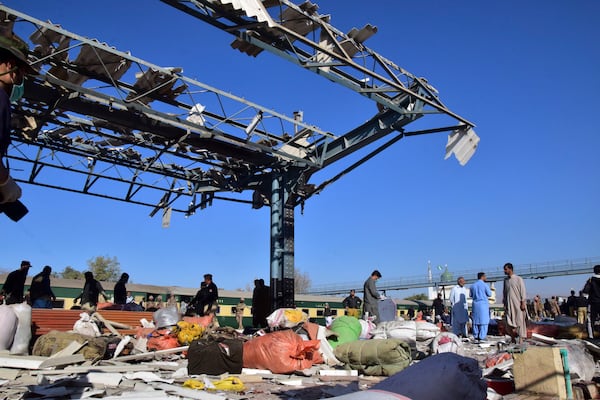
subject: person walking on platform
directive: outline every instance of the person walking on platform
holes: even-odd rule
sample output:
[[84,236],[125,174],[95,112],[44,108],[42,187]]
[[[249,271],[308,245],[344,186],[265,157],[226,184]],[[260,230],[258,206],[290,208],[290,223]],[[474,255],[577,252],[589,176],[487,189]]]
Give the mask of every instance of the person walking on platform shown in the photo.
[[467,288],[464,287],[465,283],[465,279],[462,276],[457,279],[457,284],[451,289],[450,296],[450,303],[452,308],[451,315],[451,321],[453,333],[457,336],[467,338],[467,323],[469,319],[467,298],[469,294]]
[[492,295],[491,291],[486,282],[486,276],[484,272],[479,272],[477,275],[477,280],[474,284],[470,286],[470,296],[473,300],[472,305],[472,329],[474,337],[477,342],[484,341],[487,336],[488,327],[490,319],[489,303],[489,299]]
[[97,306],[100,294],[101,294],[106,302],[108,297],[102,286],[100,282],[95,279],[91,271],[84,272],[85,280],[84,286],[81,294],[74,299],[74,303],[80,300],[83,309],[95,310]]
[[505,312],[505,321],[507,332],[511,337],[513,343],[522,344],[527,335],[526,318],[526,290],[524,282],[522,278],[514,273],[514,266],[510,263],[506,263],[503,268],[505,276],[503,288],[503,304]]
[[30,299],[32,308],[45,308],[49,309],[53,308],[51,303],[57,299],[51,288],[50,276],[53,269],[49,266],[45,266],[41,272],[33,277],[31,283],[29,291],[30,293]]
[[7,277],[0,293],[5,297],[5,305],[21,303],[24,301],[24,287],[26,278],[31,265],[29,261],[23,260],[20,265],[20,268],[9,273]]
[[114,289],[114,303],[116,304],[123,305],[127,304],[127,293],[126,285],[130,276],[126,273],[122,273],[119,281],[115,284]]

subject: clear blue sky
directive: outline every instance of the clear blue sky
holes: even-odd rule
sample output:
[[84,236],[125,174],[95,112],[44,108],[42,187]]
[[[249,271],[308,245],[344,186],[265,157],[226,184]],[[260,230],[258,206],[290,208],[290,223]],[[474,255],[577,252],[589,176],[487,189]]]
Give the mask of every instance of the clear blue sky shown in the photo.
[[[315,285],[362,281],[377,267],[386,279],[425,274],[428,260],[435,266],[447,264],[450,270],[484,270],[510,262],[516,264],[600,256],[600,132],[596,121],[600,107],[600,27],[597,22],[600,2],[593,0],[569,2],[555,0],[525,2],[513,0],[497,2],[435,0],[430,2],[326,0],[318,2],[321,14],[331,14],[331,24],[344,31],[370,23],[378,27],[378,33],[366,42],[367,46],[416,75],[426,77],[449,108],[474,123],[481,140],[479,150],[464,168],[452,158],[444,161],[445,133],[404,139],[308,201],[303,216],[296,210],[296,267],[309,275]],[[148,208],[23,184],[25,202],[31,211],[19,224],[0,217],[3,240],[0,270],[14,270],[22,259],[32,260],[32,275],[48,264],[60,272],[66,265],[84,271],[88,260],[98,255],[116,257],[135,283],[197,287],[204,273],[213,273],[216,284],[225,289],[245,288],[257,277],[269,278],[269,209],[252,210],[248,205],[219,202],[189,218],[175,214],[168,229],[161,228],[160,215],[150,219]],[[374,115],[375,105],[357,94],[266,53],[254,59],[228,47],[234,37],[155,0],[72,1],[14,0],[2,3],[39,19],[61,24],[66,30],[99,40],[159,66],[183,66],[185,75],[291,116],[293,110],[303,110],[306,121],[336,133],[344,133]],[[547,296],[583,286],[584,275],[568,278],[526,282],[529,289]]]

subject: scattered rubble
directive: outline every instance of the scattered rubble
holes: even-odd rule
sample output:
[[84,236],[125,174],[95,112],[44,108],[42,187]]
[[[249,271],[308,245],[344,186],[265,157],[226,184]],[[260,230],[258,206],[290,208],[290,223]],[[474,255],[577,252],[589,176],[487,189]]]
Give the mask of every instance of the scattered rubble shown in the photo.
[[[70,332],[52,331],[38,337],[15,336],[16,328],[0,325],[0,338],[7,344],[6,333],[14,335],[10,342],[29,341],[31,351],[26,354],[14,354],[9,344],[0,353],[0,399],[84,399],[89,398],[118,399],[258,399],[262,400],[339,398],[349,400],[385,398],[406,399],[522,399],[532,400],[600,398],[595,380],[600,374],[597,366],[600,350],[595,340],[553,338],[533,331],[523,346],[510,345],[507,336],[490,336],[483,342],[460,338],[428,322],[394,321],[374,326],[365,321],[341,334],[292,314],[297,311],[278,312],[285,320],[276,322],[270,330],[244,333],[228,327],[219,327],[216,318],[188,319],[184,322],[158,315],[151,321],[141,321],[138,328],[106,319],[101,311],[82,317]],[[273,368],[265,369],[263,363],[272,361],[273,354],[282,357],[288,336],[305,343],[291,364],[273,363]],[[360,349],[375,343],[385,344],[385,356],[350,357],[345,362],[337,357],[357,342]],[[211,373],[189,373],[191,364],[198,370],[208,369]],[[88,334],[96,331],[85,324],[99,322],[97,335]],[[268,342],[279,333],[286,333],[279,342]],[[254,346],[261,341],[272,344],[265,349]],[[9,307],[0,305],[0,320]],[[75,326],[84,330],[88,335],[78,333]],[[352,324],[337,324],[347,329]],[[338,343],[341,337],[350,344]]]

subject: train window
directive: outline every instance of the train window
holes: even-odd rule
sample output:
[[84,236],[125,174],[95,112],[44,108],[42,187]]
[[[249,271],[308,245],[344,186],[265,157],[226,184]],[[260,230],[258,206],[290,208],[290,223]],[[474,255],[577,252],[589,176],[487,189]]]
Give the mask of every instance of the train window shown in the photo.
[[337,316],[337,311],[339,310],[334,310],[336,309],[332,310],[331,311],[331,315],[333,316]]
[[324,313],[324,311],[322,310],[317,310],[317,317],[322,317]]
[[231,308],[231,313],[234,314],[236,313],[236,307],[234,306],[232,307]]
[[309,309],[302,309],[302,312],[306,313],[307,315],[311,315],[309,313]]

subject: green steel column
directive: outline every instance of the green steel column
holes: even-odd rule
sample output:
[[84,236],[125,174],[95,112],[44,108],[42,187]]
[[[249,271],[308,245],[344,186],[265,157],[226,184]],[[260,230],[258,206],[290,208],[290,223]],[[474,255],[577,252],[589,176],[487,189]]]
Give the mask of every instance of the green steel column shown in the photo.
[[294,306],[294,207],[287,204],[290,196],[289,189],[290,186],[286,174],[278,173],[274,173],[272,181],[271,200],[271,278],[270,282],[272,301],[272,309],[285,308],[290,308]]

